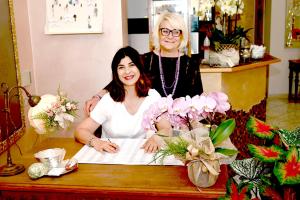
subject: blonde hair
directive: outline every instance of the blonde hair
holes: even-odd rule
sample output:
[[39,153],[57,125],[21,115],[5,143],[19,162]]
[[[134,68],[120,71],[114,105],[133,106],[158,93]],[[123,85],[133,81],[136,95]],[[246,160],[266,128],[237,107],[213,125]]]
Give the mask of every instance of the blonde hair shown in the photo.
[[174,29],[180,29],[182,32],[182,34],[180,38],[181,41],[179,47],[177,48],[181,51],[184,51],[187,45],[188,39],[188,30],[186,25],[182,16],[176,13],[164,12],[162,13],[161,13],[155,25],[154,26],[152,33],[152,42],[155,49],[155,50],[159,50],[160,48],[159,35],[160,37],[160,25],[163,21],[167,21]]

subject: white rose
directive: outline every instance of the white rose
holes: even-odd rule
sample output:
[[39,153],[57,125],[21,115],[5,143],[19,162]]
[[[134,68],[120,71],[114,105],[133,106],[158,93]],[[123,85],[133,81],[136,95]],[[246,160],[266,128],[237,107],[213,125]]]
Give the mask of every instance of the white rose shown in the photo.
[[46,133],[45,126],[43,120],[37,119],[33,119],[36,115],[42,112],[44,112],[50,108],[51,108],[51,105],[55,104],[57,101],[57,97],[53,95],[47,94],[42,96],[41,95],[41,99],[39,103],[35,106],[30,108],[28,112],[28,117],[30,125],[34,128],[35,128],[36,132],[40,134],[44,134]]

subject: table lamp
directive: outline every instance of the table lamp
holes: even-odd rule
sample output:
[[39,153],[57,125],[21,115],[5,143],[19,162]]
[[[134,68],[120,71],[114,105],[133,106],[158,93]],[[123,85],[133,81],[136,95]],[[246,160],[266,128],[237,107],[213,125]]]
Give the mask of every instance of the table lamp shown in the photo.
[[[20,164],[13,164],[10,152],[10,149],[11,145],[9,139],[9,124],[10,122],[13,126],[13,132],[15,132],[17,128],[15,126],[13,121],[12,121],[10,109],[10,98],[13,96],[19,96],[19,89],[23,90],[28,98],[28,102],[31,107],[33,107],[38,104],[41,98],[38,96],[31,95],[23,86],[17,86],[19,85],[9,88],[7,84],[8,83],[1,83],[1,89],[3,93],[4,99],[4,108],[0,110],[4,112],[5,114],[5,124],[6,126],[4,134],[5,138],[7,138],[7,161],[6,165],[0,167],[0,176],[10,176],[18,174],[24,171],[25,169],[24,165]],[[17,92],[15,95],[11,95],[13,90],[17,90]]]

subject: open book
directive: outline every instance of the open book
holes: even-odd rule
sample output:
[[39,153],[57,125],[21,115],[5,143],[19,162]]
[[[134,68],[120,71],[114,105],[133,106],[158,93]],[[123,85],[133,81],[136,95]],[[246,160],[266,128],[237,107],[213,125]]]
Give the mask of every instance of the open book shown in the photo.
[[145,153],[143,148],[141,148],[146,140],[144,139],[118,139],[112,138],[114,139],[109,139],[114,143],[115,143],[120,147],[119,152],[115,153],[99,152],[93,148],[86,145],[81,148],[74,156],[73,158],[77,159],[78,163],[102,164],[114,164],[135,165],[185,165],[181,161],[177,159],[173,156],[166,157],[163,161],[159,160],[154,161],[154,157],[155,153]]

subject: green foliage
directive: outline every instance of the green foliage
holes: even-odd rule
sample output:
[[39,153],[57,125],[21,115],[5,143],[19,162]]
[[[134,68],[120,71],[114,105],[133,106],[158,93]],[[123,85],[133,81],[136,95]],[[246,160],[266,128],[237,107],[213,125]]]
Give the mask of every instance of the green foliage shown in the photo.
[[154,160],[155,162],[158,161],[162,163],[165,157],[167,156],[174,155],[178,157],[183,160],[184,160],[187,152],[188,152],[187,148],[189,144],[188,142],[181,137],[175,137],[177,138],[173,138],[165,139],[166,143],[166,147],[158,151],[154,156]]
[[240,182],[239,185],[249,185],[253,193],[255,194],[259,192],[260,193],[264,192],[265,188],[272,185],[272,181],[270,180],[271,174],[271,168],[266,164],[262,162],[255,158],[247,158],[249,159],[237,160],[233,161],[230,165],[230,166],[237,175],[239,175]]
[[[283,129],[276,129],[265,123],[251,116],[247,123],[247,128],[249,132],[255,135],[260,138],[265,139],[275,139],[272,141],[277,143],[279,146],[275,145],[267,146],[257,146],[252,144],[248,144],[248,148],[251,154],[262,162],[268,163],[273,169],[273,173],[281,185],[294,185],[300,183],[300,162],[299,155],[300,127],[292,131],[288,131]],[[265,182],[265,185],[268,185],[272,182],[268,178],[264,176],[262,180]],[[270,195],[270,193],[274,193],[274,190],[267,188],[263,193]],[[278,134],[280,137],[281,141],[277,142],[275,137]],[[286,148],[289,151],[285,151]]]
[[212,44],[216,45],[221,44],[234,44],[239,46],[240,40],[242,37],[247,39],[249,42],[249,36],[248,38],[247,33],[253,28],[246,29],[246,31],[243,27],[239,26],[233,32],[226,34],[224,34],[224,32],[215,28],[212,29],[211,34],[210,40]]
[[272,139],[274,136],[274,128],[269,125],[268,125],[264,122],[254,117],[250,116],[249,120],[247,122],[246,127],[249,133],[250,133],[262,139]]
[[292,147],[288,152],[286,158],[286,162],[276,162],[275,166],[273,171],[275,175],[279,181],[281,185],[287,184],[291,185],[298,184],[300,183],[300,163],[299,152],[297,148],[296,147]]
[[280,137],[283,142],[288,146],[295,146],[299,148],[300,146],[300,127],[299,127],[294,130],[290,131],[284,129],[280,129],[278,130],[279,132]]
[[223,121],[217,128],[214,132],[211,132],[210,136],[214,145],[218,145],[219,144],[225,140],[231,135],[235,128],[236,124],[234,119],[230,119]]
[[232,179],[228,179],[226,186],[226,195],[223,197],[218,198],[218,200],[249,200],[250,198],[248,197],[249,187],[248,185],[239,185]]
[[240,151],[234,150],[236,149],[231,149],[219,148],[215,148],[215,152],[220,153],[221,153],[227,156],[231,156],[235,155]]
[[52,129],[55,129],[59,127],[59,123],[56,121],[54,119],[55,116],[53,116],[49,117],[47,113],[43,112],[42,114],[42,112],[37,114],[31,119],[38,119],[43,121],[44,123],[45,130],[48,132],[51,132]]

